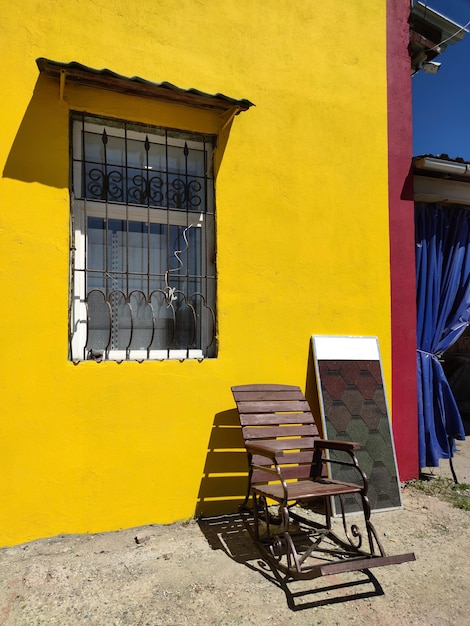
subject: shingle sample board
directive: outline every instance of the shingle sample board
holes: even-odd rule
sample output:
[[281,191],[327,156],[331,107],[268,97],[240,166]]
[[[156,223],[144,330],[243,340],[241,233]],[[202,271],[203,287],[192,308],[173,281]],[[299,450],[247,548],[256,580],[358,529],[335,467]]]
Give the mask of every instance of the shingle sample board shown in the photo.
[[[391,510],[401,507],[401,497],[397,465],[382,373],[378,341],[376,337],[336,336],[322,336],[314,335],[312,342],[324,438],[334,440],[355,441],[361,444],[361,449],[356,452],[359,463],[369,479],[369,498],[372,510]],[[359,482],[356,470],[332,464],[331,477],[348,482]],[[357,495],[344,498],[345,513],[353,513],[362,509]],[[330,451],[330,459],[346,460],[347,455]],[[334,498],[333,511],[336,516],[341,512],[339,498]]]

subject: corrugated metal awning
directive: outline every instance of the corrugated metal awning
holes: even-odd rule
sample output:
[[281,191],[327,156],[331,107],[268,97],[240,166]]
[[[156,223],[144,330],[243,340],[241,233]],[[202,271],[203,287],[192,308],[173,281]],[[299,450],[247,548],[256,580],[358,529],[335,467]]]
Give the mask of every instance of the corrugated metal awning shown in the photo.
[[193,88],[184,89],[167,82],[156,83],[137,77],[127,77],[106,69],[98,70],[81,64],[77,62],[63,63],[39,57],[36,62],[41,73],[58,79],[65,78],[67,82],[95,88],[100,88],[126,94],[149,97],[170,102],[219,111],[223,112],[234,108],[238,109],[237,113],[249,109],[253,104],[247,99],[234,99],[219,93],[209,94]]

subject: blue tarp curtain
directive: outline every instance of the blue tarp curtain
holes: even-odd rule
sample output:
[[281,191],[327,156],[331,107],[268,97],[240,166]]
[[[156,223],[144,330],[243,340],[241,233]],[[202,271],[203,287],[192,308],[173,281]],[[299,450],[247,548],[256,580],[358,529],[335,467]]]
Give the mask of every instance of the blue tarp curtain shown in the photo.
[[464,331],[470,318],[470,211],[462,207],[418,204],[416,208],[416,265],[417,287],[417,348],[419,445],[419,467],[437,467],[441,458],[450,458],[452,454],[453,439],[465,440],[465,433],[460,413],[444,372],[439,358],[458,338]]

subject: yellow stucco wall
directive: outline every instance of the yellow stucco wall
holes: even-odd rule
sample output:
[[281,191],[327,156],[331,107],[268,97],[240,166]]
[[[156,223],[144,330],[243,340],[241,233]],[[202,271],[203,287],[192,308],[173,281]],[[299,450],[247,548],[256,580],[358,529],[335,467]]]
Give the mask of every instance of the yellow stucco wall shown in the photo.
[[[231,385],[253,382],[279,382],[306,386],[310,340],[312,334],[379,335],[386,381],[390,375],[390,333],[385,50],[385,1],[341,0],[331,3],[257,0],[143,0],[137,4],[121,0],[55,0],[12,2],[1,0],[2,30],[0,45],[3,73],[0,89],[0,271],[2,300],[0,326],[1,369],[0,546],[61,533],[94,532],[151,523],[164,523],[193,516],[200,496],[207,501],[225,494],[223,477],[202,481],[205,471],[221,475],[230,470],[230,455],[208,455],[208,447],[233,448],[234,429],[219,427],[233,423]],[[216,128],[215,116],[200,117],[147,100],[66,88],[65,101],[59,101],[58,83],[37,74],[36,57],[111,69],[118,73],[251,100],[257,106],[235,117],[217,179],[218,319],[219,357],[202,362],[84,363],[73,365],[67,358],[67,330],[69,238],[68,151],[69,107],[161,125]]]

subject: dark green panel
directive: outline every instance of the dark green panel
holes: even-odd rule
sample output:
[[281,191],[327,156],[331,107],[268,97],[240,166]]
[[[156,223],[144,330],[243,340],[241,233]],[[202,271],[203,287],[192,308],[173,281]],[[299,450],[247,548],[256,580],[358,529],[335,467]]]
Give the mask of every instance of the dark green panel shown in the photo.
[[[361,444],[361,449],[357,451],[357,457],[361,466],[369,477],[369,497],[372,510],[380,510],[397,508],[401,506],[400,488],[392,437],[379,359],[318,359],[315,354],[315,361],[322,414],[325,432],[325,438],[334,440],[355,441]],[[339,480],[358,483],[357,473],[352,469],[332,465],[332,477]],[[350,513],[362,509],[356,498],[349,498],[345,503],[346,512]],[[335,513],[340,511],[339,501],[335,501]],[[330,459],[339,459],[337,453],[331,452]]]

